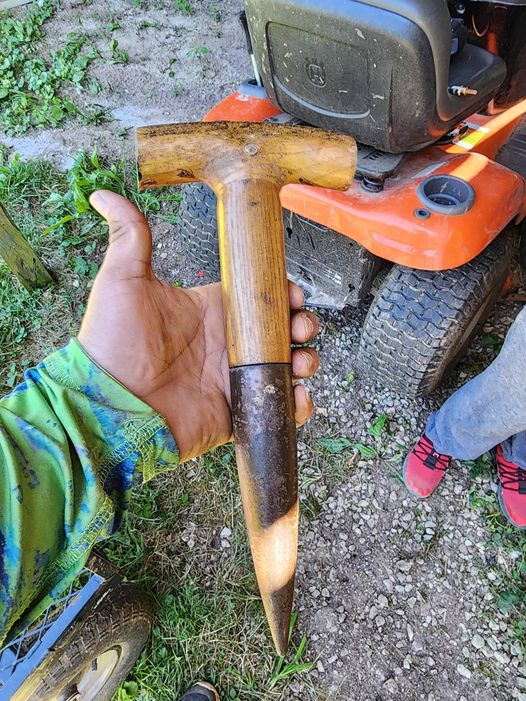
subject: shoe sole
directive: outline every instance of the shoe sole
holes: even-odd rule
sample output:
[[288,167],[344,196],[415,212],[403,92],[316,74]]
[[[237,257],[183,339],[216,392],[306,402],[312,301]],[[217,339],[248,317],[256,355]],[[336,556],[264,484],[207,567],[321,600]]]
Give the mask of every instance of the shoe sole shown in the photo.
[[503,494],[503,490],[501,485],[499,484],[497,492],[500,507],[507,521],[515,528],[521,530],[526,530],[526,525],[522,526],[516,523],[512,518],[509,513],[504,501]]

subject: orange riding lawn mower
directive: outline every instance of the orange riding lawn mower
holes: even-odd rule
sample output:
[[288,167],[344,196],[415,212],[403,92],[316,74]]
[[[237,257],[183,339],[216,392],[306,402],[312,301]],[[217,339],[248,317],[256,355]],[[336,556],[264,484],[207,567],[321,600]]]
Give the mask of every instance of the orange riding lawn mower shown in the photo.
[[[520,270],[526,259],[526,226],[521,225],[526,213],[526,0],[467,1],[413,0],[247,0],[241,18],[256,76],[212,109],[203,119],[304,124],[354,135],[360,146],[355,184],[345,193],[304,185],[288,185],[281,189],[288,275],[304,289],[308,305],[335,309],[370,304],[359,345],[359,364],[366,375],[412,398],[430,393],[453,368],[502,293],[513,270]],[[180,211],[180,230],[185,253],[211,277],[220,277],[215,196],[205,184],[186,184]]]

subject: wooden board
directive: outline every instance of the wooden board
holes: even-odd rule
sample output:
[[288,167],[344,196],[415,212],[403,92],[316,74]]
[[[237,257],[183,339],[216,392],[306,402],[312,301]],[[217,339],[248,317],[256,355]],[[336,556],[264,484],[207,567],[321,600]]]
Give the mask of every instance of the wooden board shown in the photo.
[[52,278],[29,244],[0,205],[0,256],[22,285],[28,290],[45,287],[54,283]]

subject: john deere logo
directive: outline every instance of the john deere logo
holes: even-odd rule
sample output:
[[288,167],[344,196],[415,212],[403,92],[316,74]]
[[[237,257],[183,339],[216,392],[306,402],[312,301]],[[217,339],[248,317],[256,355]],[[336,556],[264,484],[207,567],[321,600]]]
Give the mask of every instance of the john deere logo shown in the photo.
[[307,75],[309,79],[315,86],[320,87],[324,87],[326,84],[326,74],[325,69],[323,64],[319,64],[311,62],[307,62]]

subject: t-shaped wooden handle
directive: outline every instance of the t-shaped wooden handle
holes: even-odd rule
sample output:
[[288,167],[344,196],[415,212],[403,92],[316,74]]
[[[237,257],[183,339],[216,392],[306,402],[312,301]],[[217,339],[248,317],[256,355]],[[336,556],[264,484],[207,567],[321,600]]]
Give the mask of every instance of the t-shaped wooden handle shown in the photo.
[[242,499],[257,579],[276,649],[283,656],[287,650],[297,556],[298,516],[296,437],[292,384],[290,323],[282,215],[279,197],[280,187],[291,182],[335,189],[346,189],[351,185],[356,165],[356,143],[351,137],[307,127],[295,127],[272,124],[218,122],[141,127],[137,130],[139,181],[141,189],[204,180],[216,193],[220,259],[228,357],[231,373],[233,427]]

